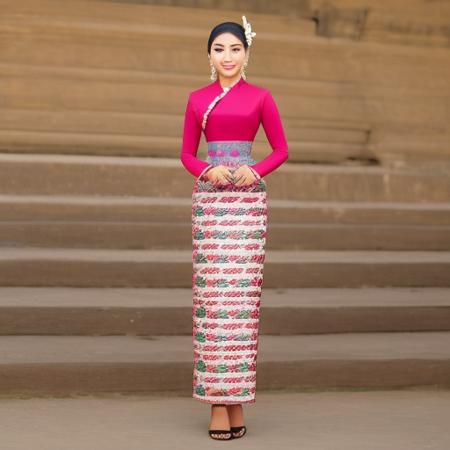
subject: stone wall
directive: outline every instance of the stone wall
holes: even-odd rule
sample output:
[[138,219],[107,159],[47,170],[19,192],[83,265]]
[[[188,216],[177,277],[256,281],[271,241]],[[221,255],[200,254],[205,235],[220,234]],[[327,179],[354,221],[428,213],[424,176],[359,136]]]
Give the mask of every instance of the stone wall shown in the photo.
[[[96,154],[178,157],[184,109],[188,91],[211,82],[205,44],[211,27],[223,20],[241,21],[241,7],[257,33],[248,68],[248,81],[271,89],[282,112],[291,151],[290,163],[373,164],[400,167],[413,166],[432,171],[448,170],[450,166],[450,83],[449,30],[450,8],[448,2],[343,0],[300,2],[240,2],[237,9],[211,9],[215,2],[173,2],[171,7],[148,2],[112,1],[1,0],[0,89],[0,149],[4,152]],[[259,159],[271,151],[261,127],[256,139],[255,154]],[[231,2],[223,2],[223,7],[230,8]],[[206,147],[203,141],[200,156]]]

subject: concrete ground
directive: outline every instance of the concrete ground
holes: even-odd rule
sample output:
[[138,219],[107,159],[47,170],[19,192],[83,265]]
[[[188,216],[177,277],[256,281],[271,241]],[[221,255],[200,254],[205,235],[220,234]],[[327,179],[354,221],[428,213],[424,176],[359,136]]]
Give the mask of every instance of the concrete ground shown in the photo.
[[132,396],[113,395],[66,398],[0,399],[0,433],[2,450],[91,450],[208,449],[227,446],[244,449],[348,450],[446,450],[450,448],[449,418],[450,414],[450,391],[413,389],[392,391],[358,391],[282,393],[257,393],[256,403],[243,406],[249,433],[244,438],[225,442],[213,441],[207,434],[211,406],[188,397],[181,398],[172,395]]

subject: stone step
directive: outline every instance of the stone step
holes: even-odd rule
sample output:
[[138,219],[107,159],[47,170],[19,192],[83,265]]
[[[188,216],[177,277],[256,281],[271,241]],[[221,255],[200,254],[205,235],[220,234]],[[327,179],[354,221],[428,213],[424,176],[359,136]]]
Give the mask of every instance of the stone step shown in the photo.
[[[150,249],[191,249],[191,199],[183,198],[130,197],[0,195],[0,246],[13,247],[36,247]],[[450,250],[450,204],[342,202],[305,202],[273,199],[271,203],[270,218],[270,237],[267,242],[267,249],[372,250]]]
[[[134,111],[128,106],[129,100],[123,99],[118,88],[114,93],[102,95],[111,103],[100,106],[91,91],[100,91],[93,79],[83,81],[85,97],[80,96],[70,101],[74,106],[73,110],[62,113],[50,101],[55,82],[55,74],[53,70],[48,76],[38,73],[42,91],[47,92],[47,104],[38,100],[25,91],[27,80],[23,80],[24,85],[18,93],[10,91],[4,94],[7,101],[16,104],[16,109],[0,110],[0,118],[2,125],[0,132],[0,150],[7,152],[67,154],[86,154],[178,158],[183,127],[183,116],[187,99],[187,87],[170,84],[166,77],[157,82],[149,78],[145,95],[136,80],[117,80],[118,85],[134,82],[134,86],[128,88],[129,97],[137,98]],[[286,118],[282,123],[289,138],[290,162],[306,162],[317,161],[319,156],[323,162],[345,164],[351,159],[361,164],[367,163],[373,157],[366,151],[367,135],[371,126],[358,120],[339,118],[327,120],[298,118],[298,107],[300,96],[311,95],[310,83],[299,82],[291,87],[299,99],[283,107]],[[252,154],[256,160],[261,159],[272,150],[261,126],[255,136]],[[333,109],[338,100],[334,92],[318,103],[312,102],[309,112],[311,116],[319,116],[323,108]],[[72,92],[73,79],[62,79],[60,89],[64,92]],[[11,79],[24,78],[24,70],[16,65],[17,75],[9,67],[8,74]],[[33,110],[30,105],[38,101],[46,110]],[[205,153],[205,143],[201,141],[199,153]],[[168,103],[169,91],[176,98]],[[285,103],[278,94],[277,101]],[[138,102],[145,103],[141,108]],[[28,68],[25,73],[33,70]]]
[[[192,251],[184,250],[171,251],[163,250],[131,250],[87,249],[3,248],[0,254],[0,286],[50,286],[99,287],[192,287]],[[414,251],[282,251],[273,250],[266,253],[265,264],[264,286],[269,288],[332,287],[392,286],[397,287],[450,287],[450,252]]]
[[[109,82],[105,82],[105,74],[86,69],[78,69],[69,77],[67,68],[52,69],[14,64],[0,67],[1,72],[6,80],[4,92],[0,91],[7,104],[13,104],[15,108],[1,109],[0,150],[13,152],[94,154],[165,157],[177,157],[182,131],[183,115],[189,90],[206,83],[204,77],[194,75],[181,83],[180,76],[166,75],[162,68],[159,75],[146,74],[146,78],[125,70],[119,75],[110,68]],[[376,161],[376,153],[383,152],[386,164],[391,157],[403,152],[411,159],[422,157],[421,165],[428,165],[422,151],[427,148],[432,159],[441,158],[445,163],[450,136],[447,132],[436,133],[435,129],[424,130],[422,125],[440,110],[444,114],[445,104],[436,105],[438,92],[425,96],[410,88],[410,95],[421,98],[415,117],[415,123],[398,126],[379,136],[373,130],[373,119],[360,114],[364,107],[358,90],[349,88],[347,95],[342,95],[342,82],[314,83],[308,80],[288,80],[252,77],[252,82],[272,89],[283,115],[283,120],[290,149],[291,161],[341,163],[354,161],[364,163]],[[383,103],[395,101],[395,105],[385,104],[386,109],[398,108],[406,101],[387,88],[378,88],[373,95],[383,96]],[[255,138],[255,154],[258,159],[268,152],[269,145],[261,126]],[[58,90],[72,106],[70,111],[62,110],[54,97],[57,76]],[[83,89],[74,89],[74,84],[82,85]],[[435,163],[432,168],[439,170]]]
[[[35,7],[33,12],[28,6],[22,11],[15,6],[3,11],[0,27],[2,32],[4,61],[35,66],[61,66],[69,68],[103,69],[171,72],[185,75],[202,73],[207,81],[209,71],[206,55],[198,50],[205,46],[208,33],[211,28],[211,10],[201,9],[147,5],[123,5],[118,9],[99,7],[92,2],[88,4],[72,1],[75,7],[62,11],[54,1]],[[286,18],[270,14],[252,14],[252,25],[258,28],[258,52],[265,54],[264,58],[254,57],[248,71],[252,75],[290,79],[293,72],[300,78],[311,78],[311,69],[321,81],[358,82],[387,80],[386,65],[389,69],[389,79],[393,85],[403,81],[403,88],[424,86],[422,75],[431,75],[447,49],[422,49],[411,46],[380,45],[366,41],[362,47],[359,42],[343,39],[334,39],[332,46],[329,39],[316,35],[316,22],[313,17],[306,19],[292,17]],[[417,68],[418,58],[428,60],[429,66],[404,76],[403,70]],[[342,61],[357,64],[357,68],[367,65],[368,72],[349,70]],[[14,45],[31,35],[33,39],[17,53]],[[218,11],[213,20],[229,20],[229,13]],[[431,89],[448,86],[444,79],[435,79]],[[367,50],[379,57],[367,61]],[[284,69],[286,58],[291,59],[289,72]],[[341,85],[341,95],[349,86]],[[302,59],[294,58],[301,51]],[[394,95],[402,94],[393,90]]]
[[[75,195],[28,195],[0,194],[0,216],[5,223],[17,221],[47,221],[51,222],[78,221],[132,222],[152,223],[190,220],[192,202],[190,196],[178,197],[113,196]],[[272,223],[297,224],[314,224],[319,223],[349,225],[379,225],[444,226],[450,225],[450,203],[376,202],[350,201],[329,201],[285,200],[273,198],[270,201],[270,219]]]
[[[129,70],[115,71],[111,68],[108,75],[88,69],[46,68],[12,64],[0,66],[5,82],[4,92],[0,91],[7,104],[13,104],[14,108],[0,109],[0,150],[13,152],[94,154],[165,157],[177,157],[182,130],[183,115],[189,89],[206,83],[204,77],[192,75],[182,82],[180,77],[167,72],[139,74]],[[289,142],[291,161],[341,163],[352,161],[367,163],[374,160],[374,150],[385,153],[386,163],[390,156],[403,152],[422,157],[421,166],[428,163],[422,152],[425,147],[433,158],[448,158],[447,152],[449,137],[448,133],[421,129],[432,114],[436,114],[436,98],[440,92],[424,96],[416,113],[419,123],[395,128],[382,136],[382,142],[369,144],[368,135],[375,136],[370,117],[361,116],[362,105],[359,91],[354,89],[342,96],[342,82],[315,83],[306,79],[291,80],[257,77],[251,81],[272,89],[283,114],[283,122]],[[262,126],[255,137],[255,154],[258,159],[268,152],[269,146]],[[56,76],[58,76],[58,90],[72,106],[70,111],[63,110],[54,97]],[[396,107],[404,102],[403,98],[395,98],[395,91],[384,91],[383,101],[396,102]],[[383,96],[382,88],[378,88],[375,95]],[[82,85],[83,89],[75,90],[73,84]],[[412,88],[411,96],[420,96]],[[394,105],[385,105],[389,109],[394,109]],[[69,77],[68,70],[75,72]],[[144,82],[147,89],[141,89]],[[40,81],[36,90],[36,80]],[[411,127],[420,131],[411,131]]]
[[[82,0],[71,0],[71,5],[62,5],[56,0],[42,0],[38,6],[33,0],[23,0],[20,4],[11,2],[4,6],[4,23],[9,23],[5,19],[14,19],[13,24],[20,25],[26,17],[32,18],[36,24],[47,23],[53,25],[49,31],[54,31],[62,27],[68,28],[97,29],[98,27],[105,32],[123,33],[123,26],[127,26],[127,31],[143,34],[158,33],[165,35],[170,29],[172,37],[176,32],[185,37],[191,31],[194,36],[202,36],[198,29],[209,29],[211,25],[211,10],[207,7],[202,7],[198,3],[194,5],[188,3],[175,7],[148,3],[144,4],[125,2],[86,2]],[[311,17],[303,18],[292,15],[288,18],[274,15],[272,7],[252,13],[253,23],[257,19],[259,26],[263,29],[270,26],[271,33],[264,33],[262,39],[268,40],[273,39],[277,36],[308,35],[314,34],[315,27]],[[230,19],[229,10],[212,5],[215,11],[214,18],[219,21],[221,17]],[[237,13],[236,21],[240,21],[240,17]],[[167,16],[171,16],[171,22],[167,21]]]
[[[163,158],[88,156],[84,155],[41,155],[0,153],[0,193],[18,195],[112,195],[148,197],[190,197],[195,179],[182,165],[180,160]],[[444,173],[423,170],[389,169],[378,167],[343,167],[327,165],[309,165],[285,163],[273,173],[265,177],[270,198],[315,201],[349,201],[446,203],[450,202],[450,177]]]
[[[125,392],[129,393],[169,391],[190,394],[192,387],[193,336],[150,336],[0,336],[0,393],[11,395],[78,394],[98,392]],[[258,359],[258,390],[313,388],[360,388],[371,389],[418,386],[450,387],[450,332],[395,332],[391,333],[360,333],[288,336],[260,336]]]
[[[111,288],[44,288],[2,287],[0,291],[0,335],[192,335],[192,290],[187,288],[155,289]],[[358,289],[344,288],[306,288],[302,289],[264,289],[261,298],[260,335],[287,335],[362,332],[411,331],[450,331],[450,289],[440,288],[362,288]]]
[[[0,221],[0,246],[17,248],[26,247],[56,248],[142,249],[187,250],[192,248],[192,232],[190,219],[186,216],[184,221],[177,222],[171,221],[164,222],[100,221],[38,221],[34,220],[24,221]],[[325,223],[280,223],[272,220],[269,225],[266,250],[364,250],[421,251],[450,251],[450,225],[439,226],[383,225],[357,225]]]
[[[415,16],[419,19],[426,15],[428,17],[439,18],[447,17],[450,13],[450,6],[447,2],[439,4],[440,3],[434,3],[428,4],[422,0],[408,0],[408,8],[405,8],[404,0],[331,0],[330,3],[331,4],[338,8],[364,8],[368,7],[372,10],[379,11],[384,11],[393,13],[397,15],[401,14],[407,16],[411,15]],[[310,5],[313,9],[320,7],[321,0],[311,0]],[[128,0],[122,0],[126,2]]]

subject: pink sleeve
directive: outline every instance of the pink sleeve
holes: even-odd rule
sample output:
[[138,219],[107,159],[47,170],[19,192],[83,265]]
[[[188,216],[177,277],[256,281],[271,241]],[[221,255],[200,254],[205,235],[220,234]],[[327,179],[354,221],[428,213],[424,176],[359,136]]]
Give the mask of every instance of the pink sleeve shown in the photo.
[[272,153],[258,163],[248,166],[253,169],[262,177],[272,172],[284,162],[288,159],[288,145],[286,139],[285,134],[277,105],[270,91],[267,90],[262,102],[262,114],[261,121],[267,137],[272,149]]
[[211,165],[204,161],[196,157],[199,145],[201,134],[201,126],[196,116],[194,106],[192,102],[191,94],[190,93],[185,112],[182,145],[180,159],[184,166],[190,173],[196,177],[198,177],[207,171],[207,170]]

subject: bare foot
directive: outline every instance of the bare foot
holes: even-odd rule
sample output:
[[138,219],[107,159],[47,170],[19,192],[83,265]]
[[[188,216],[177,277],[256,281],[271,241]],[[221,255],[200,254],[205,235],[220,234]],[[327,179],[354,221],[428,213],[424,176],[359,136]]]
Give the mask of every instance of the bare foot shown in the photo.
[[[211,418],[210,423],[209,430],[230,430],[230,420],[228,414],[226,405],[212,404],[211,411]],[[232,433],[230,432],[226,433],[213,433],[211,437],[222,439],[228,439]]]

